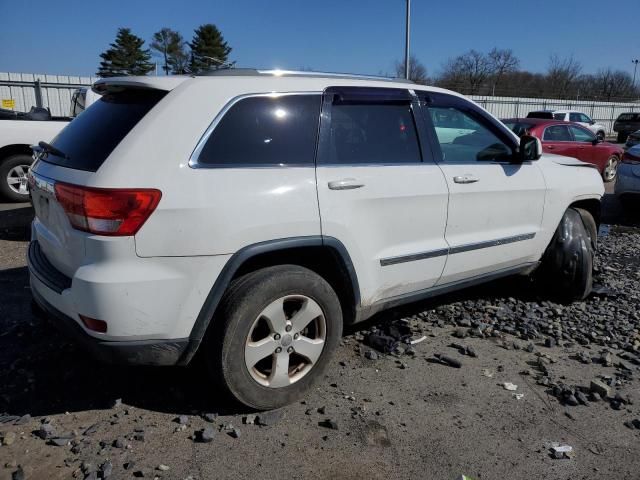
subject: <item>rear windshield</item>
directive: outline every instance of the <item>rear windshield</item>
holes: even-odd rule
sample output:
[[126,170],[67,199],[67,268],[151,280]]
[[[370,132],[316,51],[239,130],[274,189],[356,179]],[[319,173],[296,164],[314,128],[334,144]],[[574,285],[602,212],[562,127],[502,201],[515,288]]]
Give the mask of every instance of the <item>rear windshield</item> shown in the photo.
[[125,92],[106,94],[64,128],[56,138],[52,141],[52,145],[65,154],[67,158],[48,153],[41,159],[49,163],[69,168],[95,172],[115,148],[131,130],[158,102],[167,92],[152,90],[131,90]]
[[522,122],[504,122],[505,125],[517,135],[521,136],[529,133],[528,132],[534,125],[530,123]]
[[640,114],[636,113],[623,113],[622,115],[621,113],[617,120],[620,121],[640,121]]
[[532,118],[549,119],[553,119],[553,113],[549,111],[531,111],[527,116],[527,118]]

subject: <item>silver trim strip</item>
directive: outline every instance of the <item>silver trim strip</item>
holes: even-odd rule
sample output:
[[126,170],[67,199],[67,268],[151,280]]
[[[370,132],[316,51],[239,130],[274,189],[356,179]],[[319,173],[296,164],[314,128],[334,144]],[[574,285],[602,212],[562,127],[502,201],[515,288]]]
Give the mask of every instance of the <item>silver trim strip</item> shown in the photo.
[[474,250],[493,247],[533,239],[537,233],[528,233],[499,239],[463,245],[455,247],[446,248],[406,255],[380,259],[380,266],[388,266],[402,263],[415,261],[442,256],[466,252]]
[[[215,117],[202,136],[191,155],[188,164],[192,168],[196,169],[201,168],[220,168],[220,165],[212,164],[199,164],[198,158],[209,137],[219,123],[228,111],[238,102],[247,98],[260,97],[266,97],[277,98],[282,96],[303,95],[322,95],[322,92],[314,91],[299,91],[295,92],[270,92],[243,94],[235,97],[228,101]],[[247,165],[230,165],[225,168],[245,168]],[[262,168],[271,167],[281,168],[283,165],[263,165]],[[313,167],[315,165],[311,164],[309,166]]]
[[533,239],[537,234],[533,233],[519,235],[493,240],[451,247],[449,250],[449,254],[463,253],[464,252],[480,249],[503,245]]
[[383,266],[395,265],[396,264],[420,260],[429,258],[433,258],[446,255],[449,253],[449,249],[445,248],[431,251],[418,253],[409,255],[385,258],[380,260],[380,265]]

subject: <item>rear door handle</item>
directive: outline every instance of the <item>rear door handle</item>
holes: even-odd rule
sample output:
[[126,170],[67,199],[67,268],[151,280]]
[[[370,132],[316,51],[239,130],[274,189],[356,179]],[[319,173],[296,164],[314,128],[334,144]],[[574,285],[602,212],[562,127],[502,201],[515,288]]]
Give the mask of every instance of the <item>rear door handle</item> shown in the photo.
[[346,190],[355,189],[359,188],[364,187],[364,184],[359,182],[354,178],[344,178],[346,179],[337,180],[328,182],[329,189],[334,190]]
[[474,176],[469,174],[465,174],[465,175],[453,177],[454,182],[460,184],[469,184],[474,183],[479,181],[479,179],[478,178]]

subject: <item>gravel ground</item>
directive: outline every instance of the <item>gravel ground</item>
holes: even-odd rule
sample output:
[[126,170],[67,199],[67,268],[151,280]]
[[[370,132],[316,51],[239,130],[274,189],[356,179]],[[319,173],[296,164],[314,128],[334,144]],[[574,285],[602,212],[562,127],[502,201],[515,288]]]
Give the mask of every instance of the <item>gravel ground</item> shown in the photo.
[[[385,313],[345,335],[329,373],[303,401],[267,415],[232,409],[220,403],[199,364],[186,369],[118,368],[97,364],[49,326],[31,315],[25,260],[29,209],[0,209],[0,433],[0,479],[24,478],[261,478],[270,477],[370,479],[409,478],[453,479],[464,473],[474,478],[585,478],[637,478],[640,467],[640,430],[633,421],[640,418],[640,293],[639,222],[620,213],[610,196],[605,204],[605,221],[614,224],[603,228],[595,274],[600,293],[573,305],[560,305],[538,297],[527,281],[510,279]],[[389,332],[389,325],[410,332],[410,339],[427,338],[412,346],[402,343],[394,353],[371,352],[368,335]],[[553,443],[572,446],[571,453],[553,453]],[[507,390],[505,383],[516,384],[517,390]]]

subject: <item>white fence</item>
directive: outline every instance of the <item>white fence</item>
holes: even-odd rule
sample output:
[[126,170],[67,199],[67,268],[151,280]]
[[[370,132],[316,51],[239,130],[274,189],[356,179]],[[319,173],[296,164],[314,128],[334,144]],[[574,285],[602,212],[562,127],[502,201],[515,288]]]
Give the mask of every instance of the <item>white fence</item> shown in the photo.
[[66,116],[70,114],[71,96],[76,88],[89,85],[96,81],[98,77],[87,77],[39,74],[13,73],[0,72],[0,107],[9,108],[18,111],[27,111],[33,106],[40,106],[49,108],[53,116]]
[[[85,77],[41,74],[7,73],[0,72],[0,100],[13,100],[15,104],[13,109],[19,111],[27,111],[33,106],[39,106],[48,107],[53,115],[69,115],[71,96],[76,87],[91,85],[98,77]],[[499,118],[525,117],[529,111],[545,109],[572,109],[580,111],[588,115],[596,121],[605,125],[608,134],[612,133],[613,123],[619,114],[625,112],[640,112],[640,102],[626,103],[547,99],[514,97],[469,96],[475,101]]]
[[640,102],[631,102],[627,103],[586,101],[511,97],[469,96],[477,103],[500,119],[509,118],[526,117],[527,113],[534,110],[557,109],[567,109],[576,110],[586,114],[599,123],[603,124],[607,130],[607,134],[613,134],[613,124],[618,115],[625,112],[640,112]]

